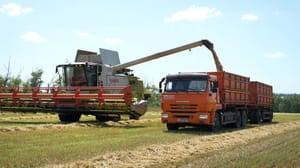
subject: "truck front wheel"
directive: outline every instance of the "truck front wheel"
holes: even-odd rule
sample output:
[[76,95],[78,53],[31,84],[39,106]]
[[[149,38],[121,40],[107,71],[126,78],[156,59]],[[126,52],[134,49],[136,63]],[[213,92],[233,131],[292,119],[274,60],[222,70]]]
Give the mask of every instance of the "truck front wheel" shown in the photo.
[[221,128],[222,127],[221,122],[221,117],[219,113],[215,113],[214,124],[215,125],[210,126],[211,131],[214,132],[218,132]]
[[178,130],[179,126],[176,124],[171,124],[167,123],[167,128],[169,131],[172,130]]

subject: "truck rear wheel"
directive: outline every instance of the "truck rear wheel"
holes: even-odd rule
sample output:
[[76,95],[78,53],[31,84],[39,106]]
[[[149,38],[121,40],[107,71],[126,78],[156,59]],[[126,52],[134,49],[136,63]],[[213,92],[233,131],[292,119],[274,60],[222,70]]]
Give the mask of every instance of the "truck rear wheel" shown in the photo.
[[171,124],[167,123],[167,128],[169,131],[174,130],[178,130],[179,126],[176,124]]
[[215,113],[214,124],[215,125],[210,126],[210,130],[213,132],[218,132],[221,128],[222,127],[221,122],[221,117],[219,113]]

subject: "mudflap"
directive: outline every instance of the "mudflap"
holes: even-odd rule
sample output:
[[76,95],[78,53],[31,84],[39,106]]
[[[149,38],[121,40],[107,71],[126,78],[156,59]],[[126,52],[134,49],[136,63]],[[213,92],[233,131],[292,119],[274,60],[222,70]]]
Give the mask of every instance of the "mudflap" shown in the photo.
[[132,113],[133,114],[129,117],[132,119],[139,119],[140,116],[144,115],[147,110],[148,105],[148,101],[144,100],[142,100],[138,102],[131,105]]

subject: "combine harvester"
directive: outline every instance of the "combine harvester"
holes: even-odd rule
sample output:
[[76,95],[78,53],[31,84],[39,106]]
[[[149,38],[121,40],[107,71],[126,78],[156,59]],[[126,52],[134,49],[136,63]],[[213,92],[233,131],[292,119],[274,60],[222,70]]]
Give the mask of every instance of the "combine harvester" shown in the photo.
[[[251,123],[272,122],[273,116],[272,106],[273,104],[273,99],[272,86],[256,81],[250,81],[250,78],[227,72],[224,71],[222,66],[214,49],[213,44],[208,41],[203,41],[205,46],[212,52],[216,67],[217,72],[179,72],[178,74],[168,75],[162,79],[159,85],[160,91],[164,91],[162,95],[162,100],[161,107],[163,111],[161,117],[161,121],[166,124],[168,130],[176,130],[180,127],[191,126],[209,126],[212,131],[217,131],[224,125],[232,125],[238,128],[245,127],[249,119]],[[164,82],[164,87],[162,86]]]
[[27,112],[35,112],[58,113],[59,119],[64,122],[78,122],[82,114],[95,115],[97,120],[102,121],[112,120],[115,121],[120,120],[121,115],[128,115],[130,119],[138,119],[147,111],[147,100],[148,94],[144,94],[143,83],[139,78],[134,76],[128,67],[132,66],[173,54],[179,52],[203,45],[209,44],[208,40],[202,40],[141,58],[124,64],[120,64],[118,52],[104,49],[100,49],[100,54],[88,51],[78,50],[75,59],[75,63],[60,64],[55,67],[61,83],[59,87],[5,87],[0,88],[0,111]]

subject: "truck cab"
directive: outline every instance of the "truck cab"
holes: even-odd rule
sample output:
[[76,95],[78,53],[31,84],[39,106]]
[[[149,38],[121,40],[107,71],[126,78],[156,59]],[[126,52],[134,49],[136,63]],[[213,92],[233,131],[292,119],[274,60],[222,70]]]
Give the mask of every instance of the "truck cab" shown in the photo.
[[161,119],[162,122],[167,124],[168,130],[175,130],[181,127],[189,125],[213,125],[214,123],[215,113],[217,110],[222,108],[220,102],[218,91],[218,84],[216,76],[207,73],[193,72],[187,73],[181,73],[169,75],[162,79],[159,86],[162,93],[162,101],[161,106],[162,110]]

